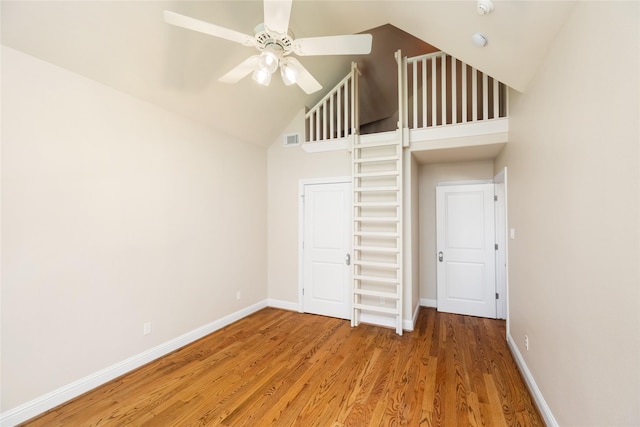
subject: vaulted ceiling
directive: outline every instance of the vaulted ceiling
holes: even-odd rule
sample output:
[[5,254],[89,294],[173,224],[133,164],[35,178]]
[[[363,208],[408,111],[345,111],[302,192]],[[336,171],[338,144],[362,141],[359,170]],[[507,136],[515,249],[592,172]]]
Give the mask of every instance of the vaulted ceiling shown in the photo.
[[[302,107],[312,105],[325,94],[324,90],[308,96],[296,86],[287,87],[276,77],[268,88],[259,86],[248,77],[234,85],[217,82],[218,78],[255,52],[251,48],[163,23],[162,10],[170,10],[249,34],[263,19],[262,1],[3,1],[1,5],[1,43],[211,127],[241,140],[264,146],[269,145]],[[295,38],[360,33],[389,23],[481,70],[519,91],[525,91],[547,49],[570,12],[574,2],[518,1],[495,1],[495,12],[482,16],[476,12],[476,1],[368,1],[294,0],[289,27]],[[304,57],[299,59],[325,88],[329,89],[345,76],[354,57]],[[487,47],[477,48],[471,42],[471,36],[479,30],[489,39]]]

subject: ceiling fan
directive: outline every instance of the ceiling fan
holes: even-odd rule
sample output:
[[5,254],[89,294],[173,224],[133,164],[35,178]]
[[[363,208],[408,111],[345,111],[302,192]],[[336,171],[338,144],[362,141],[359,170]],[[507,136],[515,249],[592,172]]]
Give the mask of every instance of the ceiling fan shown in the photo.
[[166,23],[218,37],[256,48],[260,53],[250,57],[217,80],[227,83],[235,83],[250,74],[255,81],[265,86],[269,85],[272,75],[279,68],[282,79],[286,85],[296,84],[309,95],[323,88],[320,84],[298,60],[290,55],[294,54],[299,56],[368,54],[371,50],[372,38],[371,34],[344,35],[293,39],[288,29],[292,0],[264,0],[264,23],[259,25],[254,29],[255,35],[251,36],[223,27],[170,11],[164,10],[164,19]]

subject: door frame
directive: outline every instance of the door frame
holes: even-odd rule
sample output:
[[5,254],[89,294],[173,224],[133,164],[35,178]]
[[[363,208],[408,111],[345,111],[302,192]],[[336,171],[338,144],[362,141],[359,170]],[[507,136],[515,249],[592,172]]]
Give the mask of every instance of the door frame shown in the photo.
[[[342,176],[338,177],[312,178],[304,179],[300,179],[298,185],[298,312],[304,313],[304,297],[303,293],[304,281],[304,249],[303,245],[304,241],[304,220],[305,216],[304,205],[304,201],[305,187],[309,185],[334,184],[345,183],[352,185],[352,180],[351,176]],[[348,229],[349,237],[352,236],[353,225],[351,220]],[[349,288],[352,289],[352,267],[350,270]],[[352,253],[352,238],[349,239],[350,244],[348,248],[349,253]]]
[[507,168],[506,166],[496,174],[493,180],[495,187],[495,193],[498,197],[495,213],[495,218],[496,242],[498,245],[498,250],[496,254],[496,292],[500,294],[499,302],[497,306],[497,318],[506,320],[507,336],[509,333],[509,300],[508,277],[508,233],[507,229],[508,225],[507,194]]

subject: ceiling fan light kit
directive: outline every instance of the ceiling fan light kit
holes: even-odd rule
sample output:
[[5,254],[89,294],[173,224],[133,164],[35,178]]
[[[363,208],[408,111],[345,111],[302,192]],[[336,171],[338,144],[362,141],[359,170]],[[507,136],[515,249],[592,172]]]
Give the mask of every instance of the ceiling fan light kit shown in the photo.
[[293,54],[300,56],[331,55],[357,55],[371,53],[372,35],[365,34],[333,36],[293,39],[288,30],[292,0],[264,0],[264,23],[256,26],[254,37],[233,30],[169,11],[164,11],[164,20],[169,24],[200,32],[255,48],[260,51],[260,55],[253,55],[218,79],[225,83],[235,83],[252,73],[253,80],[264,86],[268,86],[272,75],[279,67],[281,76],[285,85],[291,85],[295,83],[309,95],[323,88],[320,84],[299,61],[288,55]]
[[259,84],[265,86],[269,86],[271,79],[271,77],[272,73],[271,73],[267,70],[260,68],[256,70],[255,70],[252,75],[252,79],[258,83]]

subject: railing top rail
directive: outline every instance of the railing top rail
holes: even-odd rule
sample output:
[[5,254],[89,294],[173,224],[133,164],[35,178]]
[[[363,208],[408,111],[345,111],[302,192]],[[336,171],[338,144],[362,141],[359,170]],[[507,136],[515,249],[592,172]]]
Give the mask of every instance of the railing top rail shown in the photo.
[[444,52],[440,51],[436,52],[413,57],[408,57],[407,60],[409,62],[413,62],[420,61],[424,59],[436,58],[439,57],[448,55]]
[[348,81],[352,78],[355,71],[360,75],[362,74],[357,67],[357,63],[353,62],[351,71],[330,91],[319,101],[317,102],[315,106],[306,113],[305,118],[308,118],[326,101],[341,87]]

